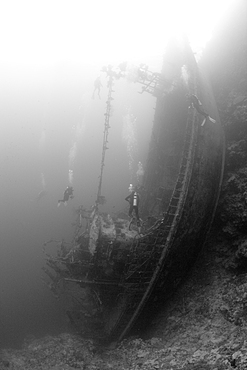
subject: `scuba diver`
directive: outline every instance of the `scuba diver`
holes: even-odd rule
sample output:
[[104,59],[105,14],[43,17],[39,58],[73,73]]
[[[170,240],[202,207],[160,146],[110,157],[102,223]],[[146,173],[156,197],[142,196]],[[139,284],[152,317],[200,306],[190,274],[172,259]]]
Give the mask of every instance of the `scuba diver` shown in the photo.
[[96,91],[97,89],[98,91],[98,97],[101,98],[100,95],[100,91],[102,86],[103,86],[101,82],[100,77],[97,77],[94,83],[94,88],[95,86],[94,91],[92,97],[92,99],[94,99],[94,95]]
[[64,203],[65,207],[67,205],[67,201],[70,199],[68,198],[73,199],[73,187],[69,186],[68,186],[64,192],[64,195],[62,200],[58,200],[58,205],[59,207],[61,203]]
[[192,94],[190,98],[190,104],[189,108],[191,107],[196,109],[198,113],[199,113],[204,116],[204,119],[201,125],[202,126],[204,126],[205,122],[206,122],[207,118],[213,123],[216,123],[216,121],[206,113],[203,109],[202,104],[198,98],[197,96]]
[[139,203],[140,199],[139,195],[137,191],[138,190],[135,186],[133,190],[132,184],[129,188],[129,190],[132,192],[124,199],[129,202],[130,206],[129,211],[129,217],[131,217],[130,223],[129,226],[129,230],[134,218],[132,215],[132,214],[134,210],[135,214],[137,221],[138,231],[140,234],[140,229],[141,223],[140,225],[139,208]]

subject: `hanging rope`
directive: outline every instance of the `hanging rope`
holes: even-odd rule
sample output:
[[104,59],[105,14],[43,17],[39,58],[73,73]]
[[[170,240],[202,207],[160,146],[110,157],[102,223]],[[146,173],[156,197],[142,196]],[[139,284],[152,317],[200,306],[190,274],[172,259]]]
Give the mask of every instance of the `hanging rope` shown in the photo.
[[101,193],[103,177],[103,173],[105,164],[105,160],[106,150],[109,149],[107,145],[108,143],[108,137],[110,125],[109,124],[111,113],[112,106],[111,101],[113,100],[112,96],[114,79],[115,71],[114,73],[109,65],[106,71],[109,79],[108,82],[108,98],[106,102],[106,108],[105,119],[104,128],[103,141],[102,152],[101,167],[100,172],[98,189],[96,203],[96,208],[98,208],[98,205],[104,203],[104,198]]
[[[108,81],[107,85],[108,89],[108,98],[106,102],[106,108],[104,128],[103,141],[101,164],[98,189],[97,196],[95,204],[95,210],[98,210],[98,206],[104,203],[105,199],[101,192],[102,188],[103,174],[105,163],[105,159],[106,151],[108,148],[108,136],[110,127],[109,123],[110,119],[112,106],[111,101],[113,100],[112,95],[113,90],[114,78],[118,79],[125,76],[127,62],[122,62],[118,67],[118,72],[114,71],[111,65],[106,66],[108,67],[103,67],[102,71],[107,73]],[[148,71],[148,67],[144,65],[140,65],[137,71],[138,79],[137,77],[137,82],[144,84],[143,91],[151,92],[154,96],[154,89],[157,89],[157,85],[161,82],[160,78],[160,74],[154,73]]]

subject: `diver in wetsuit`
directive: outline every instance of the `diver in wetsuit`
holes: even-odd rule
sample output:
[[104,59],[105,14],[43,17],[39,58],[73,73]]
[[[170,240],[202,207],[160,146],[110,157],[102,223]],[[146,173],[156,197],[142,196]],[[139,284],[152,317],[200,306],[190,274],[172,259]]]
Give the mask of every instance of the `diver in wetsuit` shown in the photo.
[[134,210],[135,214],[137,220],[137,224],[138,228],[140,228],[140,224],[139,209],[139,203],[140,199],[139,195],[137,191],[137,187],[135,187],[131,192],[125,199],[125,200],[129,202],[130,206],[129,211],[129,217],[131,217],[130,223],[129,226],[129,230],[134,218],[132,215],[132,214]]
[[64,203],[64,205],[67,205],[67,201],[70,199],[68,198],[72,199],[73,197],[73,187],[69,186],[68,186],[64,192],[64,195],[62,200],[58,200],[58,206],[62,203]]
[[196,95],[192,94],[190,98],[190,105],[189,107],[195,108],[199,114],[200,113],[204,118],[204,119],[201,125],[202,126],[204,126],[205,122],[206,122],[207,118],[213,123],[216,123],[216,121],[206,113],[203,109],[202,104]]
[[100,91],[102,86],[103,86],[101,82],[100,77],[97,77],[94,83],[94,91],[92,97],[93,100],[94,98],[94,96],[97,89],[98,92],[98,97],[101,98],[100,95]]

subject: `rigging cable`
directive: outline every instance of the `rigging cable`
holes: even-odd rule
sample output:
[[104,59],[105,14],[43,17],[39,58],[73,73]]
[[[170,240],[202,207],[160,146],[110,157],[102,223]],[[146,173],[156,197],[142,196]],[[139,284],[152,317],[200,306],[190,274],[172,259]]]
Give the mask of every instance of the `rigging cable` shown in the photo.
[[112,96],[112,92],[114,92],[112,89],[114,80],[113,77],[114,76],[110,68],[107,72],[109,78],[108,85],[108,98],[106,102],[107,105],[106,108],[105,118],[104,129],[103,141],[102,152],[101,167],[100,172],[98,189],[96,203],[96,209],[98,209],[98,205],[101,204],[104,200],[101,194],[102,183],[103,179],[103,173],[105,164],[105,160],[106,150],[110,148],[107,147],[108,141],[108,137],[110,125],[109,124],[111,113],[111,107],[112,109],[111,101],[113,100]]

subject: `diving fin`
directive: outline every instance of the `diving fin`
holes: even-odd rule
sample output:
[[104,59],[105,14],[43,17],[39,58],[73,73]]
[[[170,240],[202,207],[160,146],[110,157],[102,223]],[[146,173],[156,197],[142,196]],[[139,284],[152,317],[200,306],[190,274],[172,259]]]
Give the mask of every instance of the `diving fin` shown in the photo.
[[213,123],[216,123],[216,120],[212,118],[209,116],[208,115],[209,120]]
[[205,117],[201,125],[201,127],[203,127],[206,121],[207,117]]

